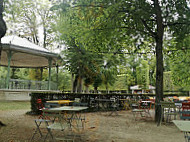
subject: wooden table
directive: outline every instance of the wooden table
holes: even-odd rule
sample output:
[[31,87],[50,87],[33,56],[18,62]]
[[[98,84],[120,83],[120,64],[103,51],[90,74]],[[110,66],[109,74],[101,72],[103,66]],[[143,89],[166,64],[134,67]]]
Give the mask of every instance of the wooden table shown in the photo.
[[175,124],[180,131],[184,132],[184,137],[186,142],[189,142],[190,140],[190,135],[189,137],[190,129],[190,121],[178,120],[173,120],[172,122]]

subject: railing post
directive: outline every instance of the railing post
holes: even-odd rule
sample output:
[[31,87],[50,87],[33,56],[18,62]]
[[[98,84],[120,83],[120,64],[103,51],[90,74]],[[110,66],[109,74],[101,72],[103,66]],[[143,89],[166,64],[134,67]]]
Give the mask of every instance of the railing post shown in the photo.
[[57,64],[56,69],[57,73],[56,71],[56,76],[57,88],[56,88],[58,91],[59,79],[59,75],[58,77],[59,70],[59,66]]
[[49,67],[49,71],[48,84],[48,90],[52,89],[51,88],[51,72],[52,62],[52,58],[50,58],[48,59]]
[[10,65],[12,56],[12,52],[9,50],[8,54],[7,52],[8,59],[8,63],[7,72],[6,85],[6,89],[10,89],[9,88],[10,74]]

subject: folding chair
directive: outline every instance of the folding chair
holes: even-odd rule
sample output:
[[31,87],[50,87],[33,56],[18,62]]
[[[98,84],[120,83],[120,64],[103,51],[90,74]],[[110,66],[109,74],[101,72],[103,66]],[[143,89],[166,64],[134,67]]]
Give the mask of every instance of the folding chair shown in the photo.
[[110,98],[111,104],[111,113],[108,115],[111,116],[114,112],[117,116],[118,115],[117,110],[117,109],[119,105],[117,102],[116,98]]
[[166,116],[166,123],[171,121],[173,115],[175,120],[176,118],[176,117],[178,114],[177,110],[176,112],[176,107],[174,102],[168,102],[162,101],[160,102],[161,106],[161,118],[160,125],[161,123],[165,116]]
[[140,118],[151,118],[150,112],[151,106],[151,101],[141,101],[140,103],[139,101],[138,108],[136,108],[132,110],[135,120],[137,120],[137,118],[140,114]]
[[[68,115],[67,113],[59,112],[53,112],[53,113],[48,111],[48,110],[43,111],[46,112],[46,115],[53,117],[55,121],[54,122],[54,123],[48,126],[47,129],[48,131],[44,140],[45,142],[48,137],[49,134],[50,136],[52,141],[60,140],[63,141],[70,141],[74,142],[75,136],[76,135],[72,132],[72,134],[68,135],[67,136],[64,132],[67,130],[72,131],[71,127],[72,120],[68,118],[70,117]],[[61,135],[62,136],[57,136],[60,131]],[[53,132],[56,131],[56,133]]]
[[31,138],[31,141],[33,141],[35,136],[37,133],[37,131],[40,135],[42,139],[43,135],[41,131],[41,127],[40,129],[42,123],[45,123],[45,127],[47,130],[48,131],[47,127],[49,126],[49,122],[53,122],[51,120],[39,119],[35,119],[34,121],[36,125],[36,128]]
[[182,111],[178,112],[180,113],[180,119],[186,120],[184,119],[190,119],[190,103],[188,102],[183,102],[182,105]]
[[40,135],[42,139],[43,135],[41,131],[41,128],[40,128],[43,122],[45,125],[46,130],[47,128],[48,127],[50,122],[54,122],[48,118],[50,117],[46,117],[43,112],[42,110],[45,109],[41,99],[37,99],[36,104],[37,102],[37,109],[39,110],[40,114],[37,120],[36,118],[34,121],[36,125],[36,128],[31,138],[31,142],[32,141],[37,133],[37,131]]

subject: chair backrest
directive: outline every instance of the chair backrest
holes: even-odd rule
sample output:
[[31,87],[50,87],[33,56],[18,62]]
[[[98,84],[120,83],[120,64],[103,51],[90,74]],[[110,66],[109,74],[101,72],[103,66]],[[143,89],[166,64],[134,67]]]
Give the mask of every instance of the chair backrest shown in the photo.
[[151,109],[152,102],[150,101],[143,101],[141,102],[140,103],[139,108],[144,109]]
[[139,108],[139,103],[137,101],[133,100],[129,100],[129,102],[128,102],[131,109],[138,108]]
[[40,110],[44,108],[44,106],[41,99],[37,99],[37,103],[36,101],[38,110]]
[[182,105],[182,110],[184,111],[185,110],[189,110],[190,112],[190,102],[183,102]]
[[161,101],[160,103],[162,108],[176,108],[175,103],[173,102],[169,102]]
[[182,111],[180,117],[180,119],[190,119],[190,102],[183,102],[182,105]]
[[113,97],[109,99],[111,100],[109,101],[116,102],[116,98]]
[[80,102],[80,98],[75,98],[74,102],[78,102],[79,103]]

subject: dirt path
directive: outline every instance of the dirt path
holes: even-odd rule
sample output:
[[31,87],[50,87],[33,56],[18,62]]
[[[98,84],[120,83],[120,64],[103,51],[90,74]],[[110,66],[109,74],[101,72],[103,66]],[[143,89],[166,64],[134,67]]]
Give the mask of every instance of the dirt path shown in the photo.
[[[89,142],[181,142],[185,141],[183,134],[172,124],[167,125],[163,125],[159,127],[157,127],[153,120],[149,119],[149,120],[142,120],[135,121],[131,112],[129,111],[120,111],[118,116],[108,116],[109,112],[99,113],[100,112],[92,113],[87,113],[86,116],[85,130],[81,134],[80,141]],[[29,110],[20,110],[16,111],[0,111],[0,120],[8,126],[4,127],[0,127],[0,142],[25,142],[29,141],[36,127],[33,120],[37,118],[36,116],[29,116],[24,114]],[[41,141],[40,139],[36,138],[36,141]],[[38,135],[35,136],[39,137]]]

